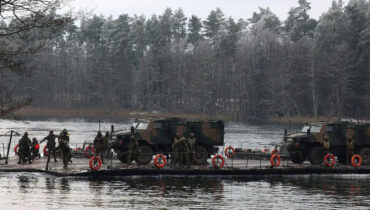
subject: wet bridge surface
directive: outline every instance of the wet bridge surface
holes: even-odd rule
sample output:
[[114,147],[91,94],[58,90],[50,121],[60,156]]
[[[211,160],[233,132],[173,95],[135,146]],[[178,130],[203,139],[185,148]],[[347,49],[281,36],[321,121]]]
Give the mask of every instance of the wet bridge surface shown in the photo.
[[89,158],[72,158],[73,162],[69,164],[67,169],[63,168],[62,160],[58,159],[58,162],[50,161],[48,171],[46,168],[47,158],[43,157],[39,159],[37,157],[33,163],[25,163],[17,164],[19,158],[13,157],[9,159],[8,164],[5,164],[5,160],[0,160],[0,172],[39,172],[57,176],[91,176],[95,177],[116,176],[144,176],[167,175],[171,176],[178,175],[188,175],[207,176],[211,175],[220,176],[227,176],[231,175],[244,176],[250,176],[257,175],[261,176],[268,175],[292,175],[315,174],[370,174],[370,166],[362,166],[356,169],[351,165],[344,165],[338,164],[330,168],[323,165],[317,166],[313,166],[307,162],[300,164],[294,164],[289,161],[282,161],[278,167],[272,167],[269,160],[248,160],[242,159],[226,160],[225,165],[221,168],[216,169],[212,166],[210,158],[207,165],[193,165],[189,168],[176,166],[169,164],[162,168],[158,168],[154,165],[153,161],[146,165],[139,166],[134,163],[130,165],[125,164],[116,159],[108,159],[99,170],[94,171],[89,168]]

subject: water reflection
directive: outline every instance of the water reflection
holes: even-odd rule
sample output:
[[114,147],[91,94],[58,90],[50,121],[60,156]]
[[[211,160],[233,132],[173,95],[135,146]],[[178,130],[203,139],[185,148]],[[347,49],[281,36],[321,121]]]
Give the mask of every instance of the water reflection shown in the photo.
[[[11,208],[25,202],[30,205],[36,204],[41,209],[54,208],[67,208],[71,209],[92,208],[138,208],[142,209],[153,208],[209,208],[213,209],[226,208],[244,208],[248,206],[258,209],[274,208],[279,209],[288,206],[292,208],[336,208],[363,207],[368,208],[370,204],[370,179],[365,176],[300,176],[278,177],[235,177],[231,178],[219,177],[147,177],[96,179],[64,177],[60,178],[44,176],[40,174],[0,174],[0,206]],[[45,204],[45,200],[51,201]]]
[[60,179],[60,189],[62,193],[68,193],[70,190],[69,178],[64,178],[66,177]]

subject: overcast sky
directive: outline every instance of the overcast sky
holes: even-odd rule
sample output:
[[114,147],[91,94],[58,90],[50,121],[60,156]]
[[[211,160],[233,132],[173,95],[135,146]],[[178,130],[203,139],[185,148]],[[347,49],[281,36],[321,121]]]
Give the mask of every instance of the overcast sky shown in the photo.
[[[106,16],[112,15],[116,17],[121,14],[126,13],[130,15],[138,14],[137,15],[143,14],[149,18],[152,14],[162,14],[165,9],[169,7],[173,9],[182,8],[188,17],[194,14],[204,19],[209,14],[210,10],[214,9],[217,7],[221,8],[226,17],[232,16],[236,19],[242,18],[245,19],[250,18],[254,11],[258,11],[258,7],[269,7],[281,20],[285,19],[290,8],[297,6],[298,0],[75,0],[73,7],[78,10],[88,10],[98,15],[102,14]],[[310,12],[311,17],[317,18],[330,7],[332,0],[309,0],[312,8]]]

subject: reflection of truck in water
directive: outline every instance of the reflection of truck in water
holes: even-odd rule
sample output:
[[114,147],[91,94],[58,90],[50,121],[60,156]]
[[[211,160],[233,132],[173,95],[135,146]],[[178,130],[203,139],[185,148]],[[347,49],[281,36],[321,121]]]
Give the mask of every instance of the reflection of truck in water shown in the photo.
[[[172,152],[172,145],[177,133],[187,138],[188,138],[190,133],[194,133],[196,138],[197,150],[194,161],[199,164],[205,163],[210,155],[217,153],[218,149],[217,146],[223,146],[224,142],[224,125],[223,121],[213,121],[209,120],[205,121],[197,121],[174,118],[165,118],[161,119],[148,119],[138,120],[132,124],[134,131],[134,135],[138,141],[140,153],[137,162],[144,164],[149,163],[152,159],[153,155],[158,153],[169,154]],[[123,162],[127,162],[128,148],[131,134],[130,127],[129,129],[114,132],[112,133],[113,147],[114,151],[117,153],[117,157]]]
[[354,152],[360,155],[363,160],[363,164],[370,164],[370,124],[368,123],[358,124],[360,123],[342,122],[327,123],[323,122],[317,122],[304,125],[300,132],[285,136],[286,146],[291,160],[295,163],[302,163],[307,159],[314,165],[318,165],[322,163],[325,152],[323,148],[324,140],[327,139],[330,143],[330,147],[329,151],[337,156],[340,163],[346,163],[346,151],[346,144],[348,139],[352,139],[354,143]]

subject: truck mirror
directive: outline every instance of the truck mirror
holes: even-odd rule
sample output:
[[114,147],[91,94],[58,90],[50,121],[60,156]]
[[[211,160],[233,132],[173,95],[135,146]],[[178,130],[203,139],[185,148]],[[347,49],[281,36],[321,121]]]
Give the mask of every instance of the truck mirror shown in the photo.
[[310,129],[311,128],[307,129],[307,135],[310,135],[311,134]]

